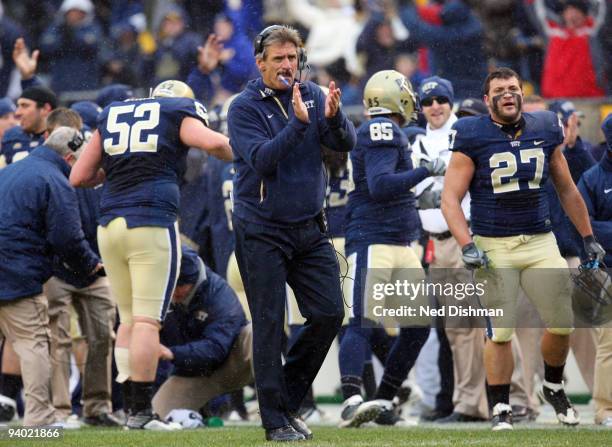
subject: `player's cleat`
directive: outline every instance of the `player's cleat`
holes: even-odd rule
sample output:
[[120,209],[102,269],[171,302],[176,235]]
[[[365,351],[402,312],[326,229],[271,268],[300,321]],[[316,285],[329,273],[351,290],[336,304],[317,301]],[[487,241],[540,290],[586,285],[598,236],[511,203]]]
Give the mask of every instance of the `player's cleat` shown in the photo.
[[497,403],[493,409],[492,424],[492,430],[495,431],[509,430],[513,430],[512,409],[510,405],[502,403]]
[[479,422],[483,422],[487,420],[477,416],[468,415],[463,413],[456,412],[452,412],[451,414],[445,417],[436,420],[437,423],[460,423]]
[[266,440],[269,441],[282,442],[303,441],[306,439],[303,434],[294,429],[292,425],[287,425],[282,427],[274,429],[266,430]]
[[141,429],[143,430],[166,431],[182,430],[182,426],[180,424],[173,422],[166,422],[160,419],[160,417],[149,409],[132,414],[129,415],[127,420],[126,427],[131,430],[137,430]]
[[515,423],[519,423],[527,421],[528,422],[532,422],[536,420],[539,414],[532,409],[528,407],[519,405],[512,405],[512,409],[513,421]]
[[97,415],[83,418],[84,423],[91,426],[110,427],[114,427],[123,426],[123,422],[118,418],[111,413],[104,412]]
[[354,395],[347,399],[343,404],[341,415],[341,420],[339,424],[339,428],[355,428],[360,426],[365,423],[372,421],[377,418],[380,413],[384,410],[379,401],[374,400],[374,401],[363,402],[363,398],[359,395]]
[[377,424],[383,426],[406,427],[412,427],[418,424],[414,421],[410,421],[398,415],[394,409],[385,409],[378,415],[374,421]]
[[0,422],[8,422],[12,421],[15,416],[16,412],[16,401],[6,396],[0,394]]
[[323,411],[316,407],[310,407],[304,410],[301,410],[300,415],[301,419],[308,424],[312,424],[316,425],[322,423],[326,419],[326,415]]
[[313,434],[312,432],[303,420],[298,417],[289,417],[288,419],[290,424],[295,430],[303,435],[306,440],[309,440],[313,438]]
[[557,384],[545,381],[544,381],[541,394],[544,400],[552,406],[556,414],[557,418],[562,424],[570,426],[578,425],[580,421],[578,413],[572,405],[566,395],[562,384]]

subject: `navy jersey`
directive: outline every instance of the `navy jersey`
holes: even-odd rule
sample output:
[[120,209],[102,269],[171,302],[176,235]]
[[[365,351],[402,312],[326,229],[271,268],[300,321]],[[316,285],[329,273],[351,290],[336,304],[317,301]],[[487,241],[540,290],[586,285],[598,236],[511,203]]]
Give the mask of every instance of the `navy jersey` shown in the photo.
[[345,233],[346,204],[348,203],[349,194],[354,188],[352,176],[352,164],[349,157],[345,167],[339,170],[335,175],[331,175],[328,170],[328,178],[326,194],[326,202],[325,210],[329,228],[329,233],[330,237],[335,238],[344,237]]
[[232,223],[232,205],[233,177],[235,172],[232,163],[216,159],[211,157],[208,161],[207,171],[208,191],[208,197],[207,201],[208,209],[208,225],[210,229],[210,233],[212,253],[216,272],[225,279],[226,275],[229,258],[234,250],[234,237]]
[[106,175],[106,182],[100,208],[100,224],[104,226],[117,217],[125,217],[128,228],[142,226],[157,226],[166,227],[176,222],[179,203],[179,183],[185,163],[188,148],[180,142],[180,127],[184,117],[193,117],[206,124],[206,110],[199,102],[186,98],[151,98],[130,100],[123,102],[113,102],[103,110],[98,121],[103,147],[102,165]]
[[420,222],[415,205],[415,198],[410,189],[428,176],[428,169],[421,167],[413,169],[407,138],[398,125],[386,118],[380,116],[365,123],[357,130],[357,144],[350,157],[352,163],[355,188],[349,195],[347,215],[346,244],[346,252],[350,254],[357,246],[375,244],[406,245],[419,237]]
[[475,171],[470,186],[472,231],[477,235],[499,237],[523,234],[535,234],[549,232],[552,228],[546,191],[544,187],[549,178],[549,161],[554,150],[564,139],[562,124],[554,113],[546,112],[523,113],[524,121],[523,127],[514,138],[504,131],[488,116],[469,117],[457,121],[453,126],[450,137],[450,150],[461,152],[470,157],[475,164]]
[[25,132],[21,126],[15,126],[4,133],[0,147],[0,156],[4,162],[0,161],[0,166],[5,164],[8,165],[13,162],[18,161],[24,158],[33,150],[44,142],[44,133],[38,134],[30,134]]

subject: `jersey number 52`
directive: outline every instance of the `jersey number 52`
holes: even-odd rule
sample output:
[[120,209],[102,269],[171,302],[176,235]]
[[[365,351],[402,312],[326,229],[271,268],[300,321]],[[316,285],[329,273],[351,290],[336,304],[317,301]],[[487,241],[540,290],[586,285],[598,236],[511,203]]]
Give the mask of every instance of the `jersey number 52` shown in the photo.
[[[110,156],[124,154],[129,148],[130,152],[156,152],[158,144],[158,134],[150,134],[143,138],[141,132],[154,129],[159,125],[160,119],[160,104],[156,102],[149,102],[137,105],[133,104],[112,107],[109,111],[107,120],[106,129],[110,134],[118,134],[118,137],[105,138],[103,142],[104,149]],[[124,117],[122,121],[118,121],[120,117]]]

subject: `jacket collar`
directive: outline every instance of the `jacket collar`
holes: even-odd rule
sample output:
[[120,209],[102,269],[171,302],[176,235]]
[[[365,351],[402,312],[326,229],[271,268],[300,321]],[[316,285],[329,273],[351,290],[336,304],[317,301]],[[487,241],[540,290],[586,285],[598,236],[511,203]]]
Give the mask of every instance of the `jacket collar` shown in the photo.
[[69,177],[71,169],[70,165],[55,151],[43,145],[43,146],[38,147],[31,152],[30,156],[38,157],[50,162],[56,166],[67,177]]
[[[282,91],[272,89],[268,87],[264,84],[263,80],[260,76],[259,78],[249,81],[247,85],[246,90],[249,92],[253,99],[259,100],[263,100],[269,97],[281,97],[287,94],[292,90],[289,89]],[[300,90],[303,94],[306,90],[305,83],[300,83]]]

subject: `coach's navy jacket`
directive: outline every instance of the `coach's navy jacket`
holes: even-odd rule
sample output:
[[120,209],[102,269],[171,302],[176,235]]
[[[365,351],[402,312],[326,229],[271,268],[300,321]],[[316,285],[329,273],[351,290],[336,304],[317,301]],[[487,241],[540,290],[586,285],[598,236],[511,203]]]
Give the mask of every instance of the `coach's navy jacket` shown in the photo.
[[234,215],[247,221],[278,226],[287,226],[297,223],[301,223],[318,215],[323,207],[325,191],[325,181],[321,155],[321,144],[338,151],[349,151],[353,149],[356,140],[354,127],[341,110],[331,119],[325,119],[325,96],[320,88],[312,82],[305,82],[300,87],[302,98],[309,111],[310,123],[306,124],[296,118],[291,105],[292,89],[284,91],[275,91],[265,86],[262,79],[257,79],[249,82],[245,90],[232,102],[228,115],[230,142],[235,154],[234,165],[236,172],[234,179]]
[[7,167],[0,171],[0,300],[9,300],[36,295],[42,292],[42,285],[51,275],[53,253],[59,255],[65,263],[83,276],[87,276],[100,261],[84,239],[75,191],[68,182],[70,168],[60,155],[45,146],[40,146],[24,159]]
[[605,250],[607,254],[604,261],[608,267],[612,267],[612,157],[609,151],[602,157],[600,162],[584,173],[578,185],[578,187],[584,199],[588,209],[595,237]]
[[[99,207],[102,189],[102,186],[95,188],[77,188],[76,192],[82,229],[86,240],[95,254],[99,256],[99,250],[97,240],[97,230],[99,214]],[[62,261],[60,256],[55,255],[53,265],[53,275],[65,282],[77,288],[85,288],[92,284],[98,277],[95,275],[84,275],[68,266]]]
[[[565,257],[572,256],[580,256],[581,251],[583,246],[582,239],[565,213],[563,209],[551,180],[545,185],[548,195],[552,227],[561,255]],[[582,140],[579,137],[574,147],[563,151],[564,155],[567,160],[569,168],[573,181],[577,184],[583,173],[596,163],[589,152],[583,144]]]
[[166,315],[160,336],[161,343],[169,348],[174,354],[174,374],[182,376],[208,376],[223,364],[242,329],[248,322],[236,295],[223,279],[201,263],[200,277],[190,296],[181,304],[172,304]]

